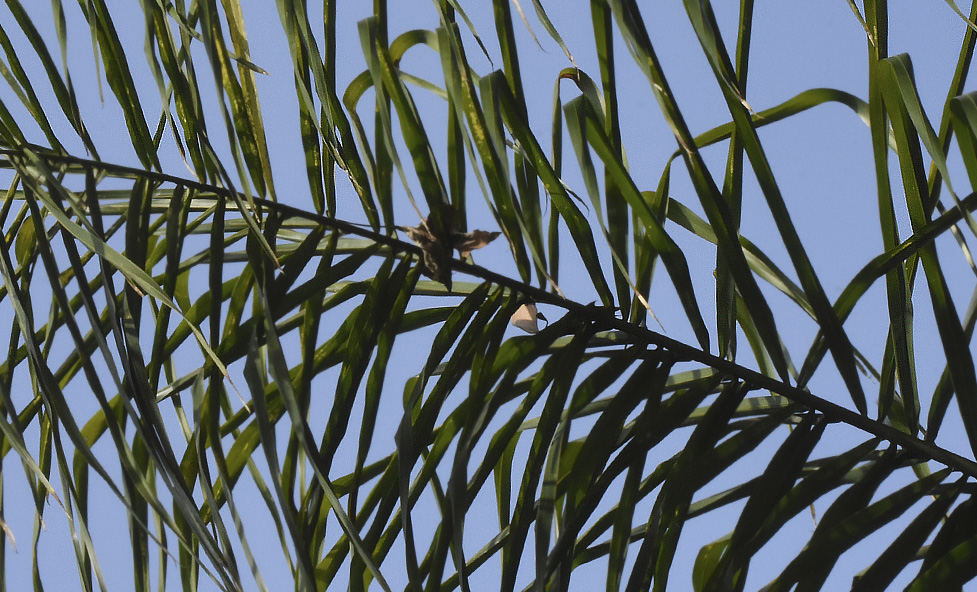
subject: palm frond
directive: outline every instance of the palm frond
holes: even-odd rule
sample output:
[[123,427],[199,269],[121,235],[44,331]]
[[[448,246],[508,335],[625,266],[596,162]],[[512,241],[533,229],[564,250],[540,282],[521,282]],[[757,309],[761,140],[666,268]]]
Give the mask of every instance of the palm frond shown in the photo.
[[[51,15],[10,0],[0,18],[0,168],[9,184],[0,207],[0,310],[10,327],[0,370],[0,460],[10,455],[0,506],[0,571],[12,587],[38,588],[64,575],[47,564],[45,524],[63,524],[81,588],[267,590],[290,580],[296,589],[566,590],[604,580],[607,590],[658,590],[692,584],[694,590],[815,590],[844,584],[867,590],[972,580],[977,381],[971,348],[977,305],[958,269],[975,269],[968,244],[977,197],[958,188],[977,177],[974,97],[964,91],[976,33],[947,11],[964,36],[937,126],[909,55],[888,56],[889,10],[882,0],[851,6],[868,42],[867,97],[816,86],[755,112],[746,74],[756,71],[753,2],[744,0],[731,25],[706,2],[685,2],[682,14],[723,114],[708,124],[680,98],[678,79],[655,50],[659,41],[634,0],[591,1],[588,46],[579,47],[536,0],[535,18],[560,50],[552,72],[542,72],[507,1],[494,0],[492,21],[457,2],[438,2],[426,29],[406,29],[383,1],[354,26],[340,3],[277,2],[279,38],[254,33],[251,8],[236,2],[143,2],[141,20],[94,0],[72,12],[56,1]],[[848,278],[818,263],[838,238],[797,216],[765,133],[823,113],[833,103],[856,113],[847,123],[869,136],[877,200],[850,204],[878,214],[881,243]],[[653,141],[666,147],[652,174],[632,164],[644,155],[629,127],[655,100],[667,130]],[[862,302],[887,314],[874,337],[852,320]],[[545,311],[539,331],[522,334],[511,322],[517,310]],[[105,82],[116,122],[101,121],[90,111]],[[268,75],[291,77],[286,102],[262,85]],[[118,542],[129,536],[131,577],[115,569]],[[288,59],[281,68],[260,62],[275,44]],[[31,546],[30,559],[5,552],[15,537]],[[535,97],[554,89],[551,110],[539,114]],[[90,39],[93,55],[75,56],[74,37]],[[295,162],[301,181],[279,172],[284,159]],[[127,137],[109,144],[102,129],[111,127]],[[770,223],[756,234],[756,203]],[[808,509],[817,516],[814,530],[800,521]],[[130,32],[143,32],[143,61]],[[652,330],[648,312],[673,333]],[[950,155],[955,135],[964,167]],[[921,267],[927,290],[913,290]]]

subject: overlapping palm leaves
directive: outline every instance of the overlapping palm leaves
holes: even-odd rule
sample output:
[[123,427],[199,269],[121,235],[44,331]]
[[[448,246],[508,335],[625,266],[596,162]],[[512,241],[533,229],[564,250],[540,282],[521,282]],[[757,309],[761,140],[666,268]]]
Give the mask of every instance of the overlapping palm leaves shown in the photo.
[[[287,187],[309,199],[278,203],[262,112],[239,2],[143,2],[146,62],[128,57],[115,28],[130,21],[99,0],[79,3],[112,99],[120,106],[140,169],[103,161],[83,119],[67,64],[67,20],[60,2],[52,3],[61,65],[19,0],[9,0],[0,27],[3,75],[17,108],[0,103],[0,162],[11,182],[3,200],[2,298],[13,319],[0,376],[4,470],[24,470],[36,501],[36,520],[67,520],[83,589],[105,586],[100,543],[90,535],[92,480],[105,485],[127,514],[135,588],[268,589],[269,538],[296,588],[473,590],[476,581],[503,589],[573,589],[577,567],[601,560],[608,590],[687,586],[692,557],[679,560],[681,534],[701,516],[726,516],[730,532],[701,548],[690,571],[695,590],[744,589],[752,560],[808,507],[824,508],[804,548],[794,557],[776,554],[769,589],[819,590],[844,551],[895,520],[897,534],[854,580],[856,588],[876,591],[909,572],[914,590],[976,576],[973,483],[977,475],[977,383],[970,346],[977,304],[960,317],[934,240],[952,230],[965,257],[977,196],[954,193],[946,157],[954,133],[972,184],[977,172],[977,117],[964,85],[974,47],[974,29],[966,31],[939,126],[931,124],[917,95],[910,56],[887,56],[886,2],[867,0],[861,15],[870,52],[868,101],[834,89],[814,89],[754,114],[746,93],[753,5],[742,1],[735,55],[729,55],[708,1],[684,4],[728,108],[730,123],[696,136],[688,128],[634,0],[596,0],[590,4],[599,72],[570,67],[557,74],[552,127],[530,120],[509,2],[494,0],[495,42],[479,35],[458,2],[437,2],[438,20],[425,31],[393,31],[382,0],[359,26],[363,70],[345,90],[337,86],[336,59],[357,54],[337,44],[335,0],[322,5],[323,34],[303,2],[277,1],[292,60],[308,183]],[[884,247],[831,303],[799,237],[756,130],[831,101],[849,107],[871,128]],[[655,188],[640,187],[627,167],[617,104],[621,92],[646,92],[666,117],[705,219],[668,191],[680,167],[668,161]],[[947,365],[932,397],[921,392],[915,376],[911,303],[921,267]],[[884,358],[875,366],[854,348],[843,326],[857,302],[884,277],[890,324]],[[793,271],[786,272],[739,231],[745,167],[756,177]],[[795,370],[762,285],[779,290],[817,323],[820,333]],[[454,237],[497,225],[514,257],[510,276],[451,257]],[[696,343],[681,343],[646,328],[652,281],[671,283]],[[688,259],[674,237],[685,231],[716,247],[716,311],[701,310]],[[509,318],[527,300],[565,311],[536,334],[512,336]],[[435,84],[399,69],[402,57],[422,44],[438,53],[444,78]],[[815,371],[837,372],[851,398],[851,410],[804,390]],[[947,451],[934,442],[954,399],[972,449]],[[650,85],[622,88],[613,37],[621,37]],[[133,76],[152,76],[164,106],[158,120],[147,120]],[[722,185],[716,183],[699,150],[723,141],[730,149]],[[164,174],[159,151],[167,134],[195,179]],[[495,221],[469,219],[466,198],[473,176]],[[498,41],[500,70],[479,72],[466,56]],[[826,435],[848,430],[860,443],[840,453],[820,452]],[[356,194],[358,216],[337,218],[338,186]],[[249,516],[266,511],[274,526],[257,547]],[[894,213],[904,192],[913,235],[901,240]],[[585,291],[561,279],[561,258],[584,270]],[[588,206],[561,180],[568,166],[580,170]],[[446,104],[444,119],[423,119],[418,100]],[[880,383],[877,409],[865,393],[859,366]],[[245,507],[238,493],[246,481],[260,493],[262,507]],[[535,0],[538,19],[573,61],[570,51]],[[493,499],[495,517],[471,516],[482,498]],[[378,414],[401,418],[393,435],[378,428]],[[37,578],[46,578],[35,535],[32,548]],[[215,80],[216,105],[199,88],[205,79]],[[210,142],[222,132],[231,148],[222,156]],[[721,473],[729,487],[710,495],[707,486]],[[406,202],[422,221],[396,219]],[[574,83],[581,96],[567,100],[561,81]],[[597,303],[577,303],[573,293],[595,293]],[[564,131],[570,136],[575,160],[563,155]],[[396,348],[409,339],[420,360]],[[897,159],[900,178],[889,178],[889,158]],[[395,232],[411,228],[421,248]],[[50,496],[65,516],[51,517]]]

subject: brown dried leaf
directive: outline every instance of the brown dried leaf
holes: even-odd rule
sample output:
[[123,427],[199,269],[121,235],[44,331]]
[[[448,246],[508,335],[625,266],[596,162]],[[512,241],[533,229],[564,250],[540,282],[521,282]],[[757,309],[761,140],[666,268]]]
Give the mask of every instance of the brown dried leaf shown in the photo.
[[443,245],[430,231],[426,220],[418,227],[397,226],[396,228],[406,233],[409,238],[423,250],[422,272],[433,280],[443,283],[450,292],[452,283],[449,262],[451,255],[451,249],[445,249]]
[[449,262],[451,258],[450,251],[446,251],[439,242],[435,241],[426,246],[421,245],[424,252],[422,272],[429,277],[434,280],[444,284],[448,291],[451,292],[452,284],[451,271]]
[[437,239],[431,234],[427,227],[426,222],[418,227],[398,226],[396,228],[406,233],[409,239],[419,246],[423,248],[425,244],[436,242]]
[[452,245],[454,249],[458,250],[462,258],[468,257],[473,250],[479,249],[487,245],[498,237],[501,233],[497,231],[492,231],[476,230],[469,233],[451,233]]
[[416,227],[404,226],[395,227],[404,232],[408,238],[421,248],[424,253],[422,263],[422,272],[429,277],[444,284],[451,291],[451,272],[449,263],[452,253],[452,248],[458,250],[462,258],[468,257],[473,250],[485,247],[502,233],[478,230],[468,233],[462,233],[454,232],[452,228],[447,229],[451,244],[450,247],[444,244],[431,232],[430,217]]

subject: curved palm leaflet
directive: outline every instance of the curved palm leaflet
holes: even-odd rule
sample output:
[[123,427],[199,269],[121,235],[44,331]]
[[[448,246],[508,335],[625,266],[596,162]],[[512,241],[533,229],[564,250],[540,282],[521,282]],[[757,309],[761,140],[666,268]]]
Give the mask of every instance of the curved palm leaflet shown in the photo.
[[[685,0],[686,14],[728,109],[728,123],[694,136],[668,83],[637,1],[594,0],[589,4],[599,71],[580,70],[538,0],[532,0],[539,22],[572,64],[558,74],[552,126],[531,126],[510,3],[494,0],[495,37],[482,37],[456,0],[438,0],[430,29],[395,32],[383,0],[358,25],[359,49],[338,45],[337,2],[276,1],[293,69],[307,179],[287,206],[272,175],[268,128],[258,97],[241,2],[143,0],[141,19],[96,0],[43,13],[8,0],[0,26],[5,86],[0,105],[0,165],[10,186],[3,195],[0,304],[12,321],[0,374],[0,437],[5,472],[24,471],[35,504],[31,559],[36,590],[52,568],[39,553],[41,520],[66,522],[82,590],[102,589],[120,576],[104,568],[113,543],[129,539],[134,589],[282,589],[268,574],[269,563],[297,589],[517,590],[665,590],[667,585],[697,590],[818,590],[832,577],[859,590],[881,590],[896,581],[918,591],[963,584],[976,575],[977,383],[970,344],[977,316],[973,300],[961,319],[935,240],[952,232],[965,258],[977,196],[954,193],[947,157],[954,136],[972,186],[977,182],[977,98],[963,91],[975,44],[977,10],[959,24],[964,38],[938,126],[923,112],[909,55],[889,56],[886,1],[850,3],[868,46],[868,96],[817,87],[758,113],[747,103],[746,76],[753,23],[753,0],[742,0],[732,56],[708,0]],[[883,247],[831,302],[793,223],[757,131],[830,102],[853,110],[870,129]],[[630,57],[646,79],[639,92],[656,101],[678,147],[655,188],[641,188],[627,165],[619,115],[620,63]],[[81,76],[70,69],[68,36],[90,36],[96,73],[126,125],[137,167],[103,160],[78,101]],[[873,285],[884,285],[889,330],[882,360],[867,360],[846,333],[845,321]],[[790,274],[740,232],[746,171],[756,178]],[[660,261],[693,338],[686,343],[648,329],[653,271]],[[916,378],[912,304],[931,309],[942,348],[924,358],[946,366],[932,393]],[[769,295],[777,290],[817,324],[818,334],[807,351],[787,351]],[[680,233],[714,245],[715,311],[703,310]],[[93,533],[100,494],[123,509],[127,526],[109,545]],[[401,59],[422,45],[436,51],[443,76],[436,84],[401,70]],[[515,335],[509,321],[528,302],[561,312],[535,333]],[[513,254],[507,275],[473,263],[470,252],[497,237]],[[807,388],[816,371],[835,373],[851,404],[841,405]],[[127,54],[117,30],[140,23],[146,27],[145,61]],[[962,425],[971,449],[947,450],[935,441],[947,417]],[[854,573],[837,566],[847,550],[885,530]],[[700,150],[721,143],[729,149],[721,185]],[[466,198],[474,177],[493,220],[472,220]],[[497,46],[503,61],[479,72],[465,53]],[[685,205],[669,188],[682,167],[699,203]],[[360,58],[362,73],[340,89],[336,60]],[[681,543],[703,522],[725,526],[691,549]],[[561,257],[579,269],[586,291],[559,281]],[[576,166],[591,204],[586,205],[562,180]],[[796,552],[764,552],[783,533],[802,541]],[[193,175],[163,173],[175,150]],[[158,87],[159,104],[140,96],[138,79]],[[439,101],[444,115],[430,120],[420,101]],[[905,208],[912,235],[900,238],[897,215]],[[8,503],[0,539],[13,543]],[[269,534],[248,536],[262,512]],[[0,544],[0,572],[15,559]],[[574,292],[597,294],[590,305],[571,298]],[[417,218],[394,217],[408,201]],[[851,447],[823,446],[840,435]],[[813,531],[802,515],[818,509]],[[617,37],[631,56],[613,54]],[[565,101],[559,85],[580,91]],[[443,146],[427,134],[446,131]],[[563,155],[564,132],[574,148]]]

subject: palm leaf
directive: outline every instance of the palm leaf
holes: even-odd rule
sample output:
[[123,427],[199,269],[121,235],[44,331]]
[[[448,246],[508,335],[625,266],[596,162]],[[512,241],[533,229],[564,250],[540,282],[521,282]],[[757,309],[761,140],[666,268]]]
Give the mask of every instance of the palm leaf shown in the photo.
[[[735,16],[736,51],[726,49],[725,26],[708,1],[683,3],[691,34],[729,118],[700,126],[700,106],[680,100],[636,1],[590,2],[592,45],[580,45],[534,0],[535,18],[559,51],[551,73],[538,66],[539,48],[525,45],[506,0],[496,0],[489,24],[461,2],[440,2],[425,29],[406,30],[382,0],[354,27],[339,3],[277,2],[279,37],[255,32],[250,6],[238,2],[140,3],[142,20],[95,0],[73,15],[57,1],[49,17],[10,0],[0,18],[0,175],[9,182],[0,209],[0,306],[10,327],[0,369],[0,459],[10,454],[0,510],[0,544],[29,540],[30,554],[0,553],[3,586],[42,588],[63,575],[47,561],[48,524],[64,522],[81,588],[266,590],[291,580],[296,589],[473,590],[570,590],[592,581],[596,562],[608,590],[692,586],[696,591],[756,588],[814,590],[852,581],[858,590],[972,580],[977,381],[970,344],[977,316],[953,265],[973,266],[962,222],[973,234],[977,195],[952,190],[977,177],[974,97],[962,94],[976,38],[966,29],[938,125],[931,124],[909,56],[887,56],[889,10],[881,0],[853,8],[869,44],[867,97],[815,87],[755,111],[746,97],[756,23],[751,0]],[[869,126],[882,244],[847,278],[815,263],[832,238],[818,242],[793,212],[763,131],[821,115],[829,102],[844,105]],[[630,144],[634,102],[655,98],[669,131],[649,143],[664,146],[648,174],[643,145]],[[887,312],[885,336],[874,345],[855,325],[859,302]],[[456,241],[496,227],[505,238],[484,251],[453,258]],[[530,302],[545,314],[538,332],[522,335],[509,321]],[[98,120],[89,108],[105,82],[117,121]],[[267,92],[264,75],[292,77],[290,104]],[[132,545],[127,574],[105,567],[126,535]],[[771,223],[757,231],[747,217],[752,197],[762,197]],[[885,528],[894,534],[876,549],[849,551]],[[69,56],[70,38],[92,39],[93,55]],[[866,379],[879,381],[878,414],[870,418]],[[810,348],[798,350],[797,318],[812,324]],[[822,513],[813,532],[793,519],[808,508]],[[799,542],[795,554],[769,547],[784,532]],[[538,113],[533,97],[556,86],[550,111]],[[283,158],[298,162],[303,182],[277,172]],[[275,48],[289,56],[283,71],[261,62]],[[146,27],[141,49],[126,33],[138,21]],[[671,333],[654,332],[644,323],[650,310]],[[921,395],[930,367],[938,378],[931,398]],[[425,238],[419,246],[396,237],[396,227]],[[293,152],[281,152],[279,136],[294,132]],[[709,154],[718,143],[727,151],[720,168]],[[272,111],[288,112],[295,129],[286,129]],[[949,153],[956,133],[964,170]],[[573,145],[575,162],[564,159],[565,134]],[[622,38],[635,64],[614,52]],[[899,216],[908,218],[912,234],[901,238]],[[102,127],[125,137],[108,146]],[[913,291],[920,266],[928,289]]]

